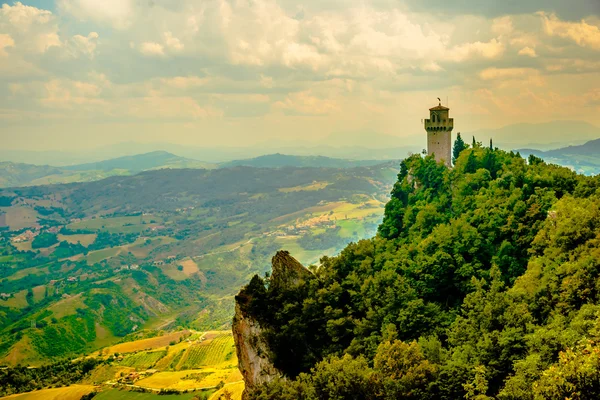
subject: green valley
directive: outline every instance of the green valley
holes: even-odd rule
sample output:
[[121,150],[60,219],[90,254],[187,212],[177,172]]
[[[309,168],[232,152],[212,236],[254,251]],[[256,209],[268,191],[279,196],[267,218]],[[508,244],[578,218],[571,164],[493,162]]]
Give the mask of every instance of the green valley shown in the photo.
[[279,249],[289,249],[305,263],[317,263],[323,254],[334,255],[348,243],[373,235],[381,220],[395,166],[389,163],[359,168],[279,168],[165,169],[93,182],[4,189],[0,193],[0,364],[10,365],[23,364],[34,365],[87,353],[118,342],[128,335],[146,329],[169,330],[184,327],[199,330],[229,327],[233,310],[233,294],[251,275],[267,271],[269,258]]

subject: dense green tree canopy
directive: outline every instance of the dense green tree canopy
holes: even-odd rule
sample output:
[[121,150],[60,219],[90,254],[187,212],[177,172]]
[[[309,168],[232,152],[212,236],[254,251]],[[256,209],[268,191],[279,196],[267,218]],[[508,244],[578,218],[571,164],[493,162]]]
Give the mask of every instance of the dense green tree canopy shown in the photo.
[[[336,257],[323,257],[320,267],[313,269],[316,277],[283,292],[268,286],[268,281],[257,277],[242,292],[245,309],[256,317],[263,327],[275,365],[291,379],[272,383],[251,394],[253,399],[306,398],[332,399],[355,398],[343,393],[365,391],[360,398],[387,399],[397,398],[484,399],[491,397],[514,399],[596,398],[600,376],[597,359],[599,334],[600,294],[597,283],[600,273],[600,178],[580,176],[569,170],[535,159],[528,162],[518,155],[477,145],[461,152],[453,170],[435,162],[433,157],[413,156],[403,161],[377,237],[351,244]],[[325,391],[321,385],[333,371],[338,371]],[[577,365],[577,356],[586,362]]]

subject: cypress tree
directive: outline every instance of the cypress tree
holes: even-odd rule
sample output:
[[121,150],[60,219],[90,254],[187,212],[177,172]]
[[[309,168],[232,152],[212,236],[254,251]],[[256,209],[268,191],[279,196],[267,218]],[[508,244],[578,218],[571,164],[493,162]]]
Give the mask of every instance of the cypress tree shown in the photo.
[[465,143],[461,136],[460,131],[457,135],[457,138],[454,143],[452,161],[454,165],[456,161],[460,155],[460,153],[468,147]]

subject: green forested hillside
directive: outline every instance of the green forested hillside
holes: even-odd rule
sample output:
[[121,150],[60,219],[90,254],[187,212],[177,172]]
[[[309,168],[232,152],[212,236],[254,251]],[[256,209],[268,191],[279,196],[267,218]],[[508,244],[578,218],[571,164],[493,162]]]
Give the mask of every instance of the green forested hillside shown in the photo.
[[435,163],[434,158],[415,155],[403,162],[377,237],[349,245],[338,257],[323,257],[321,266],[313,269],[315,278],[301,282],[294,289],[282,290],[256,275],[237,297],[242,309],[256,318],[263,329],[275,365],[291,380],[276,381],[251,392],[251,399],[492,399],[594,399],[600,397],[600,323],[600,292],[597,284],[600,272],[600,177],[584,177],[531,156],[528,163],[516,154],[476,146],[463,151],[452,170]]
[[113,177],[96,182],[17,188],[0,190],[0,365],[38,365],[58,358],[76,356],[119,341],[128,334],[142,330],[169,330],[180,326],[198,329],[227,327],[233,314],[233,295],[253,274],[265,272],[271,253],[282,248],[291,249],[304,262],[316,262],[321,254],[335,254],[351,241],[372,236],[380,222],[395,172],[391,165],[383,165],[353,169],[295,168],[262,169],[242,167],[208,170],[188,169],[148,171],[134,176]]

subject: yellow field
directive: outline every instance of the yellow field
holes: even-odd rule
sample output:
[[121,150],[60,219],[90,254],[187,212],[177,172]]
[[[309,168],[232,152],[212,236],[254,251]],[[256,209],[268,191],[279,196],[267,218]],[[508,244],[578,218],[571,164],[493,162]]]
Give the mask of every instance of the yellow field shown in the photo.
[[293,219],[299,218],[307,214],[311,213],[320,214],[331,211],[343,205],[349,203],[339,202],[329,203],[324,205],[311,207],[292,213],[275,218],[270,221],[273,222],[283,222],[288,220]]
[[13,243],[14,247],[16,248],[20,251],[32,251],[32,242],[30,241],[25,242]]
[[66,235],[58,234],[58,241],[67,241],[68,243],[75,244],[80,243],[84,246],[88,246],[96,240],[97,234],[82,234],[70,235]]
[[31,208],[22,206],[15,206],[2,209],[6,212],[5,218],[6,224],[13,230],[18,230],[35,226],[37,222],[37,212]]
[[165,370],[170,368],[171,364],[177,364],[176,357],[184,352],[191,344],[186,341],[182,342],[169,347],[167,355],[157,362],[154,368],[160,370]]
[[[158,372],[151,376],[137,381],[135,385],[151,388],[159,389],[164,388],[182,390],[202,388],[210,388],[216,386],[221,382],[227,382],[238,378],[240,373],[237,368],[222,369],[216,368],[203,368],[199,369],[176,371],[168,371]],[[201,376],[205,374],[209,374],[199,380],[192,377],[194,376]]]
[[145,350],[156,349],[168,346],[172,341],[178,342],[181,337],[190,333],[187,329],[179,332],[174,332],[161,336],[124,343],[115,345],[103,350],[103,354],[126,353]]
[[85,379],[84,383],[96,384],[100,384],[109,381],[113,381],[119,377],[122,372],[126,374],[130,372],[135,370],[134,368],[112,365],[100,365],[92,371],[90,375]]
[[14,296],[6,300],[0,300],[0,305],[5,307],[18,308],[24,308],[28,306],[26,299],[27,290],[22,290],[22,291],[15,293],[14,292]]
[[3,399],[33,400],[80,400],[82,396],[94,391],[96,386],[86,385],[74,385],[67,387],[41,390],[33,392],[25,393],[3,397]]
[[285,193],[304,191],[314,191],[318,190],[323,189],[329,185],[329,183],[327,182],[315,182],[313,183],[308,185],[292,187],[288,188],[280,188],[279,191]]
[[187,276],[189,276],[199,271],[197,264],[193,261],[193,260],[189,259],[180,263],[183,267],[183,273]]
[[241,400],[244,387],[244,382],[237,382],[230,384],[226,384],[223,388],[216,392],[211,396],[209,400],[219,400],[226,391],[230,393],[232,396],[231,398],[234,400]]
[[160,218],[155,216],[146,215],[144,216],[130,216],[103,218],[91,219],[69,224],[67,228],[74,230],[102,230],[114,233],[128,233],[139,232],[151,228],[154,224],[150,222],[155,220],[156,224],[162,222]]
[[228,333],[223,334],[221,333],[211,332],[205,336],[206,340],[191,346],[186,350],[177,366],[176,370],[181,370],[207,367],[222,368],[226,369],[237,365],[237,359],[232,335]]

